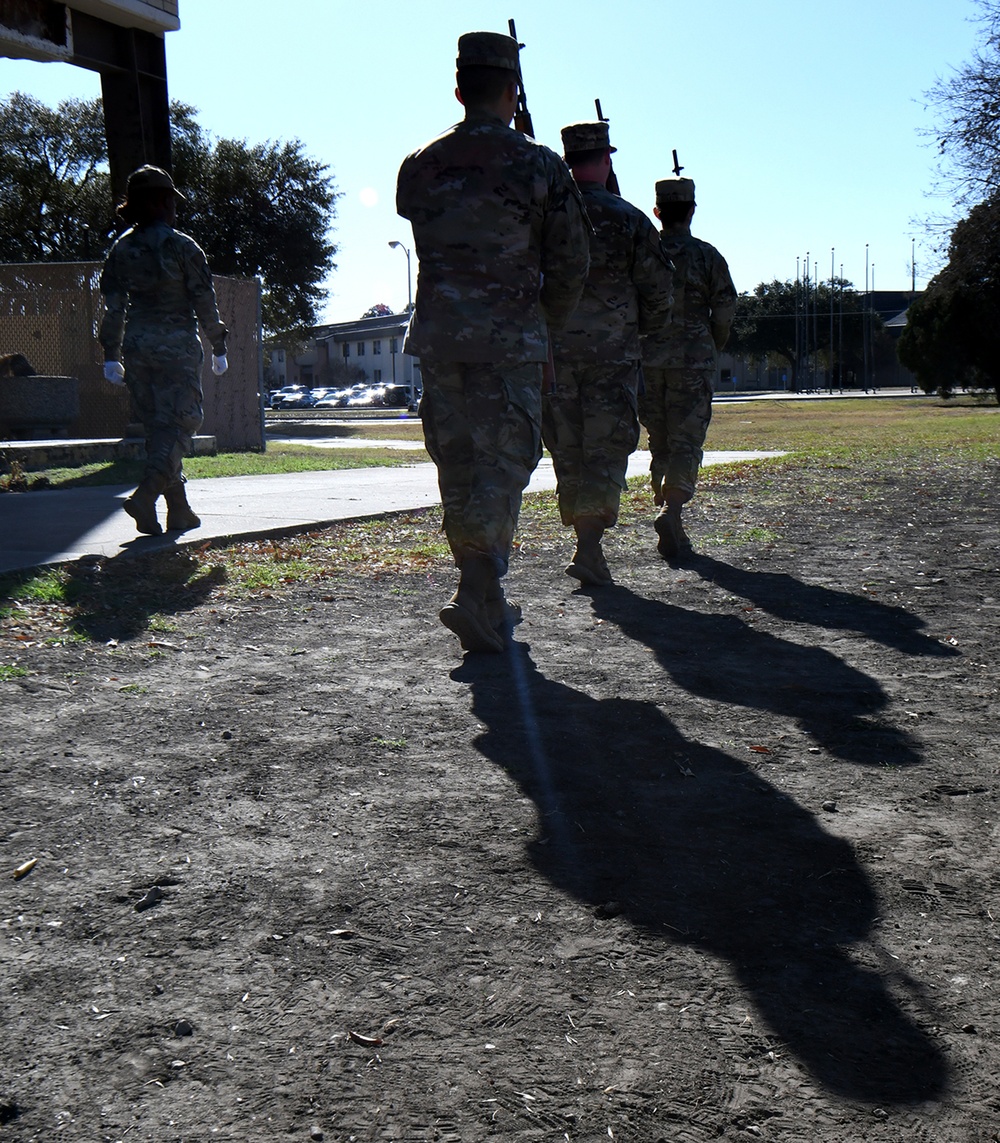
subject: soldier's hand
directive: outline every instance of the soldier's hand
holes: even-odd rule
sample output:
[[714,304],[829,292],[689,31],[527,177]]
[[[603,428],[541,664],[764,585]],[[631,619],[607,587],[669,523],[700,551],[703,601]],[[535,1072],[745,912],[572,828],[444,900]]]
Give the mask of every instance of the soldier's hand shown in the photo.
[[212,360],[212,371],[214,375],[219,376],[225,374],[228,368],[228,362],[226,353],[219,355],[213,355]]
[[104,368],[103,372],[105,380],[115,385],[124,385],[125,372],[124,367],[120,361],[109,360],[104,362]]

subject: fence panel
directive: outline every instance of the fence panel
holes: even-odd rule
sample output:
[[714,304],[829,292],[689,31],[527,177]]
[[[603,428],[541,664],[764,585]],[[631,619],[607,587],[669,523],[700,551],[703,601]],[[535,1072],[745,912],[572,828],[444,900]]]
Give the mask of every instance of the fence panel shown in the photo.
[[[69,428],[70,438],[125,437],[131,418],[127,391],[106,383],[97,332],[104,308],[98,285],[101,263],[54,263],[50,264],[0,264],[0,355],[19,352],[28,358],[37,373],[77,377],[80,383],[80,416]],[[205,421],[201,432],[215,436],[220,451],[258,450],[264,447],[260,391],[262,352],[259,316],[259,285],[255,280],[214,277],[221,315],[229,328],[229,371],[220,379],[211,374],[211,347],[205,343],[206,361],[203,377],[205,396]]]

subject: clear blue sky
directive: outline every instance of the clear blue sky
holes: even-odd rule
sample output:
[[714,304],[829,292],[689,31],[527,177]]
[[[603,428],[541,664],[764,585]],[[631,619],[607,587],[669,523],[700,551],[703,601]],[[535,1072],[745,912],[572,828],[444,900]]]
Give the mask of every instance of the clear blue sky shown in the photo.
[[[918,132],[932,122],[921,98],[933,82],[969,57],[977,32],[973,0],[601,0],[532,0],[532,4],[395,0],[287,0],[282,4],[250,4],[245,0],[180,0],[181,29],[166,36],[170,96],[196,106],[200,123],[213,134],[250,140],[300,138],[311,156],[329,165],[341,192],[334,237],[339,249],[324,320],[351,320],[380,300],[399,310],[406,301],[406,257],[386,244],[395,238],[412,248],[410,226],[394,213],[395,175],[403,156],[462,116],[453,94],[456,38],[469,29],[506,30],[508,17],[516,18],[526,87],[538,139],[558,150],[561,125],[593,117],[595,96],[610,119],[616,169],[624,196],[650,212],[655,181],[670,174],[672,147],[697,185],[698,209],[693,230],[724,252],[741,292],[773,278],[790,279],[808,250],[828,278],[833,247],[835,271],[864,287],[866,242],[878,289],[909,289],[911,240],[915,238],[918,288],[935,271],[933,244],[919,220],[949,208],[935,194],[934,149]],[[22,89],[47,102],[100,94],[97,76],[66,65],[0,60],[0,97]]]

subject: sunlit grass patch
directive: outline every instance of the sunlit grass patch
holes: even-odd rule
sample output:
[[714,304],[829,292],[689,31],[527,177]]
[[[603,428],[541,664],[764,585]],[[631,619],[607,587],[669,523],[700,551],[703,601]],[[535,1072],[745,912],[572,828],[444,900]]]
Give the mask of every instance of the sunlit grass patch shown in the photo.
[[781,534],[761,525],[721,532],[710,532],[699,535],[699,543],[705,546],[714,546],[718,547],[740,545],[766,546],[780,542]]
[[793,400],[762,400],[716,403],[706,441],[705,450],[785,450],[819,459],[841,459],[852,461],[884,455],[913,455],[923,450],[959,450],[970,461],[1000,457],[1000,407],[973,403],[957,405],[934,398],[897,398],[893,399]]
[[[401,467],[429,459],[424,451],[372,448],[321,448],[293,443],[270,444],[266,452],[237,452],[187,458],[183,463],[187,477],[194,479],[238,476],[275,475],[311,471],[326,471],[378,467]],[[39,488],[64,488],[138,484],[144,474],[144,462],[135,460],[117,460],[108,462],[94,462],[71,467],[53,467],[26,474],[21,490]]]
[[284,539],[268,539],[232,544],[213,550],[208,558],[226,570],[230,588],[242,594],[275,589],[297,582],[319,581],[342,575],[363,575],[376,577],[425,571],[432,567],[445,566],[451,562],[450,550],[442,534],[436,530],[437,516],[429,512],[340,524],[320,532],[311,532]]
[[271,444],[264,453],[221,453],[213,457],[192,457],[184,461],[185,472],[191,479],[232,476],[266,475],[312,471],[328,471],[376,467],[403,467],[429,458],[420,451],[371,448],[346,448],[324,449],[308,445],[282,444]]
[[167,634],[175,633],[179,630],[178,625],[164,616],[157,614],[152,614],[147,625],[147,630],[154,633]]
[[28,676],[28,670],[21,666],[6,664],[0,664],[0,681],[8,681],[19,678]]
[[67,603],[67,574],[62,568],[43,568],[26,572],[0,577],[0,597],[24,603]]
[[400,752],[406,749],[407,741],[405,737],[386,738],[381,736],[376,736],[372,741],[374,746],[394,752]]

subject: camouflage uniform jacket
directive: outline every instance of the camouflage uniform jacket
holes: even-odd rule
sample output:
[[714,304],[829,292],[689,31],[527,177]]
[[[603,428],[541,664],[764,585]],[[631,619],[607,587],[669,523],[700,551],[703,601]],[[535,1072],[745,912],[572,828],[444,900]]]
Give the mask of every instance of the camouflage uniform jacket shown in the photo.
[[644,213],[597,182],[584,182],[579,186],[594,230],[590,247],[590,268],[583,296],[565,328],[554,336],[556,361],[625,363],[640,358],[640,333],[658,333],[669,322],[672,300],[672,273],[655,228]]
[[463,121],[403,160],[397,183],[397,212],[411,221],[419,266],[416,306],[408,329],[405,352],[438,360],[474,363],[544,362],[549,355],[548,329],[563,326],[580,298],[589,263],[589,226],[580,196],[566,165],[554,152],[507,126],[493,114],[470,112]]
[[725,260],[717,249],[688,233],[664,233],[659,236],[663,252],[674,264],[674,307],[671,322],[658,334],[651,334],[642,338],[642,356],[644,364],[652,367],[716,369],[718,351],[724,347],[735,312],[737,294]]
[[197,337],[199,322],[216,354],[225,354],[227,330],[219,315],[212,279],[205,254],[194,240],[163,223],[155,223],[145,227],[129,229],[120,236],[111,248],[100,279],[100,288],[105,297],[106,312],[98,337],[108,359],[120,357],[123,342],[135,341],[154,331],[156,337]]

